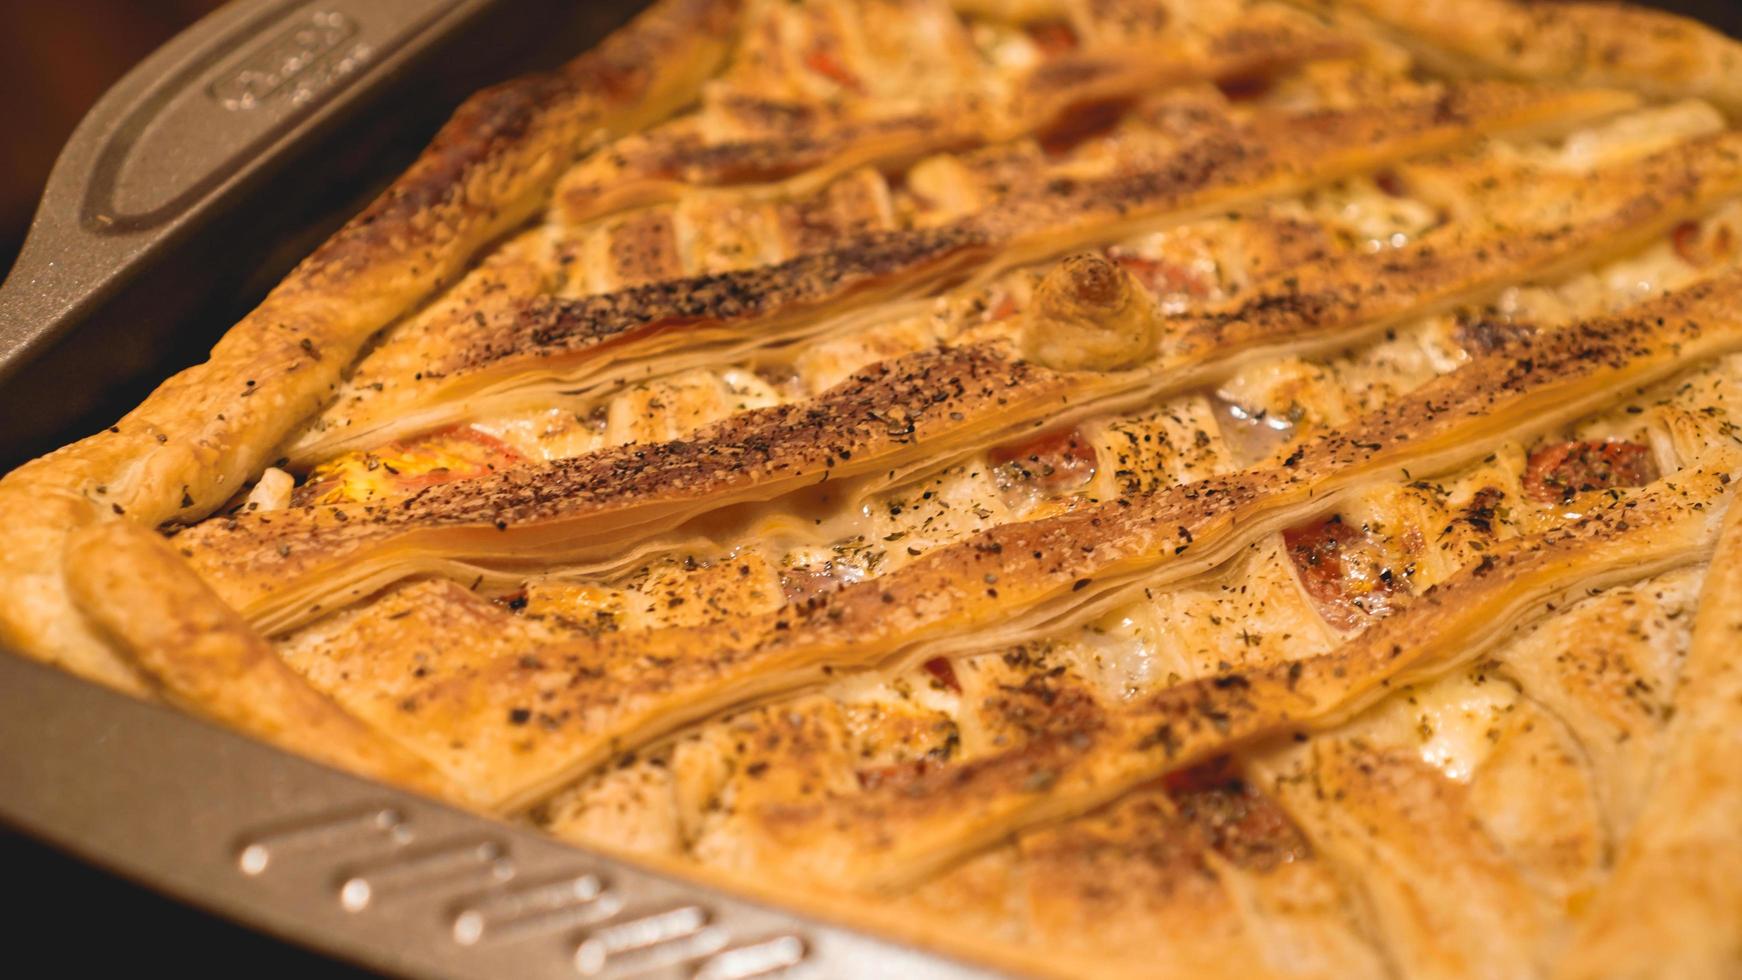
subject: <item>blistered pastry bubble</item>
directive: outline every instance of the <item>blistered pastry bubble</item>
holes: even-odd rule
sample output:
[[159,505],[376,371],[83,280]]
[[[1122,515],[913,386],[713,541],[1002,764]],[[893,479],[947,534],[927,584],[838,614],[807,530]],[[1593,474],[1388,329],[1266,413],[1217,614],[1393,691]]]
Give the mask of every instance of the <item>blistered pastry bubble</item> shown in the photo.
[[1057,370],[1113,370],[1132,367],[1150,358],[1156,350],[1159,327],[1157,310],[1125,269],[1099,253],[1080,253],[1066,257],[1048,272],[1036,290],[1034,302],[1022,332],[1022,351],[1026,358]]

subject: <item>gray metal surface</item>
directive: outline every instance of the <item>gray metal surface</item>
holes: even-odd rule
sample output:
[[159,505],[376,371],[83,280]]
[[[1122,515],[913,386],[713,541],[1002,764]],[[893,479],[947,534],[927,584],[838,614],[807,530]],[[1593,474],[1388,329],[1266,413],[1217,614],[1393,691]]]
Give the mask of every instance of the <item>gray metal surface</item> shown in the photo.
[[179,236],[208,218],[238,189],[344,107],[391,77],[404,60],[499,0],[247,0],[226,5],[149,56],[106,93],[78,126],[55,166],[20,256],[0,291],[0,381],[16,371],[36,352],[79,323]]
[[698,977],[719,980],[757,976],[955,980],[986,974],[943,959],[576,849],[533,831],[477,816],[320,766],[165,708],[133,700],[11,655],[0,653],[0,820],[131,879],[267,932],[392,974],[446,978]]

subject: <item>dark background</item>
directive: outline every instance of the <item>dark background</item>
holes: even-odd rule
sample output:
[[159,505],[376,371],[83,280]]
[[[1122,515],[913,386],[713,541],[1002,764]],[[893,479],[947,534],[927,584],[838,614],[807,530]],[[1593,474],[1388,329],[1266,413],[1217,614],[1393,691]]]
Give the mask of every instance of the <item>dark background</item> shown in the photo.
[[[0,864],[21,902],[7,916],[8,964],[39,975],[83,976],[124,966],[153,973],[166,968],[181,976],[363,976],[357,972],[194,911],[0,829]],[[88,106],[132,65],[181,28],[219,5],[218,0],[0,0],[0,104],[5,111],[4,149],[0,151],[0,271],[10,267],[34,211],[38,195],[60,147]],[[465,89],[457,87],[423,99],[422,112],[409,120],[401,137],[381,154],[376,183],[403,167]],[[1688,13],[1742,36],[1742,0],[1669,0],[1655,5]],[[500,52],[510,64],[550,64],[562,50],[575,50],[577,34],[549,30],[533,47]],[[463,67],[463,83],[473,87],[504,76],[510,69],[485,59]],[[611,7],[614,0],[566,0],[571,8]],[[362,200],[372,188],[366,185],[344,190],[346,200]]]
[[220,5],[217,0],[0,0],[0,95],[6,117],[4,152],[0,152],[0,270],[10,268],[53,160],[77,121],[109,84],[182,27]]

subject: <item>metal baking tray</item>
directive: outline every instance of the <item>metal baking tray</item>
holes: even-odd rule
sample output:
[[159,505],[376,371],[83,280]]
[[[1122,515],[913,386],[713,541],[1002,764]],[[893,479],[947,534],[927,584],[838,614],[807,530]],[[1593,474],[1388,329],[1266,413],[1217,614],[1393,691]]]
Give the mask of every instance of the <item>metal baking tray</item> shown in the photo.
[[[298,259],[406,165],[454,106],[481,85],[584,51],[641,5],[513,0],[238,0],[171,41],[120,81],[83,120],[56,164],[28,239],[0,295],[0,471],[111,422],[169,374],[192,363]],[[0,655],[0,823],[156,891],[260,931],[376,971],[441,978],[653,976],[973,977],[978,971],[859,932],[566,845],[532,830],[484,818],[329,769],[157,705],[141,703],[12,655]]]
[[[400,171],[464,95],[487,83],[572,56],[627,19],[645,0],[578,3],[547,0],[235,0],[153,54],[112,89],[81,123],[56,165],[25,247],[0,293],[0,472],[113,421],[171,373],[194,362],[305,253]],[[345,961],[394,974],[450,978],[662,975],[728,978],[766,975],[980,977],[978,969],[858,931],[666,875],[334,771],[162,707],[135,701],[11,655],[0,655],[0,822],[159,893]],[[1728,0],[1662,3],[1737,34],[1742,12]]]

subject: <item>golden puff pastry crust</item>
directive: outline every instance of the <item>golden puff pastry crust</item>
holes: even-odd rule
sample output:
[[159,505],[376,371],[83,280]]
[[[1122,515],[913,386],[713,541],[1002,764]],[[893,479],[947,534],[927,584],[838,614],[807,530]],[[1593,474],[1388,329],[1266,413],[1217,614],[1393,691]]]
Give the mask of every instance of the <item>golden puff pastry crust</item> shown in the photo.
[[541,826],[553,834],[1014,971],[1063,976],[1726,976],[1738,972],[1737,800],[1730,784],[1742,439],[1742,132],[1742,47],[1697,23],[1619,4],[1241,0],[662,0],[564,70],[480,93],[385,195],[308,258],[198,366],[168,381],[118,424],[0,479],[0,638],[22,652],[370,777]]
[[1527,0],[1481,0],[1453,5],[1412,3],[1402,0],[1308,0],[1331,13],[1363,19],[1416,48],[1443,67],[1508,77],[1602,85],[1617,84],[1663,96],[1695,95],[1734,113],[1742,108],[1741,55],[1724,35],[1684,18],[1641,7],[1603,2],[1538,3]]

